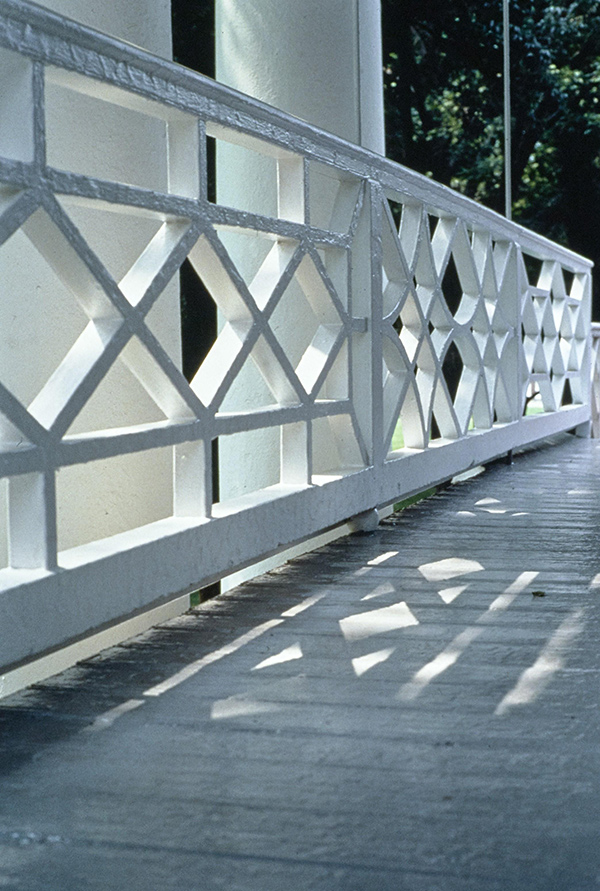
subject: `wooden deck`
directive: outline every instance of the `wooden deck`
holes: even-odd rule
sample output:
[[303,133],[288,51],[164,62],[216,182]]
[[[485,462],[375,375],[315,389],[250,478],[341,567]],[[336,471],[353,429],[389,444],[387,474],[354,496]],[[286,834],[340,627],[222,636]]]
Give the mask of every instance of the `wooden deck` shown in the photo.
[[586,891],[600,888],[600,538],[600,442],[566,438],[558,445],[517,457],[513,465],[496,464],[476,479],[454,486],[384,522],[375,533],[344,539],[212,601],[190,614],[0,704],[0,887],[28,891],[196,891],[304,891]]

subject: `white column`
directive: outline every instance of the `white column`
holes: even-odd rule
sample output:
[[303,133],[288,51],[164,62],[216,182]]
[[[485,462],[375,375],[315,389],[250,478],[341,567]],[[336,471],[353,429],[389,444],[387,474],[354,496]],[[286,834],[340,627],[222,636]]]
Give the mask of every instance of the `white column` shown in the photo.
[[[216,0],[216,74],[217,80],[347,140],[385,155],[380,0]],[[217,200],[221,203],[270,215],[277,215],[277,187],[271,162],[252,157],[236,146],[219,144],[217,151]],[[277,442],[266,434],[245,450],[225,439],[220,441],[222,499],[276,481],[280,456]],[[241,246],[223,237],[243,275],[258,265],[250,244]],[[243,408],[245,393],[249,407],[260,381],[250,372],[237,383],[235,409]],[[277,322],[300,329],[303,319],[296,313]],[[317,219],[319,195],[311,194],[311,211]]]
[[383,112],[383,96],[380,0],[252,0],[216,0],[216,76],[218,80],[326,130],[381,154],[385,154]]
[[[51,556],[43,557],[44,546],[50,555],[57,539],[54,524],[54,482],[57,486],[59,546],[69,547],[157,520],[172,513],[172,454],[167,450],[158,454],[147,453],[78,467],[19,479],[0,489],[0,500],[11,505],[12,524],[9,531],[0,522],[0,568],[9,561],[15,566],[53,565]],[[0,249],[0,377],[25,405],[29,405],[85,327],[86,317],[64,280],[52,269],[52,249],[45,258],[21,230]],[[140,124],[134,140],[129,135],[126,121],[107,136],[100,108],[95,121],[89,117],[89,100],[73,90],[57,90],[47,84],[48,146],[57,133],[67,156],[95,160],[100,153],[114,171],[133,169],[149,188],[164,189],[167,166],[167,149],[165,133],[150,120],[140,142]],[[171,57],[170,0],[49,0],[42,4],[53,11],[165,57]],[[76,420],[72,430],[125,426],[163,418],[156,405],[129,371],[119,361],[110,373],[110,386],[98,388],[97,396]],[[133,252],[143,250],[145,237],[151,237],[142,224],[135,233],[128,219],[79,208],[65,207],[106,265],[108,253],[123,275]],[[178,282],[171,283],[152,311],[152,329],[172,358],[179,363],[181,355]],[[50,221],[37,218],[23,228],[39,233]],[[31,546],[24,544],[28,525],[35,540]],[[10,441],[17,434],[9,429],[2,434]],[[78,276],[71,269],[71,282]]]
[[110,0],[110,2],[94,0],[46,0],[38,4],[57,13],[122,40],[128,41],[165,58],[172,58],[171,14],[171,0]]

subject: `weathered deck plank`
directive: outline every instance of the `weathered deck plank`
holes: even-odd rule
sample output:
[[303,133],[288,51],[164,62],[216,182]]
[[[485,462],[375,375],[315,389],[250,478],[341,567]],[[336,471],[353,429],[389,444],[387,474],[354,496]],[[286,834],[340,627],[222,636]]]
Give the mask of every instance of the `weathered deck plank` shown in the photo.
[[[383,524],[377,532],[340,541],[213,601],[188,615],[1,703],[0,712],[0,887],[30,891],[81,891],[179,889],[373,891],[584,891],[600,887],[600,612],[595,577],[600,571],[600,443],[572,440],[519,458],[512,467],[496,465],[480,477],[444,491]],[[197,661],[204,660],[194,675],[156,696],[145,694]]]

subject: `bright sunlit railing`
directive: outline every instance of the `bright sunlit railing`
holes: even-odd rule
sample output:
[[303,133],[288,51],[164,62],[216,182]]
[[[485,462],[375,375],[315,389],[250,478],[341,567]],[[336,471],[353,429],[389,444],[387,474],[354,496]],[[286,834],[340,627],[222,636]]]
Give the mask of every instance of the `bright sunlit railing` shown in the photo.
[[[175,594],[198,587],[376,506],[381,506],[533,440],[588,423],[590,416],[590,262],[420,176],[184,69],[17,0],[0,0],[0,251],[3,329],[0,333],[1,473],[8,519],[1,543],[0,662],[9,666]],[[219,326],[211,348],[187,382],[179,360],[178,280],[181,266],[198,281]],[[225,166],[229,152],[245,153],[268,185],[235,207],[219,204],[212,192],[215,162]]]

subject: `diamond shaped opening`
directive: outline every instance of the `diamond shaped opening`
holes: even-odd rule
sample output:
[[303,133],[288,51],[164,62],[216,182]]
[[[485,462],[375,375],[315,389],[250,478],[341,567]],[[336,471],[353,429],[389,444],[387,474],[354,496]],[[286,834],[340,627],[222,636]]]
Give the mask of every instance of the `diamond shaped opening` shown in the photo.
[[170,280],[163,288],[145,318],[146,325],[177,368],[181,370],[186,380],[191,382],[215,342],[217,334],[217,308],[211,294],[202,278],[198,275],[190,260],[186,258]]
[[171,448],[161,448],[61,468],[56,476],[58,549],[62,551],[131,530],[171,516],[173,512],[173,452]]
[[[199,190],[198,166],[189,161],[198,157],[197,120],[193,116],[110,85],[64,70],[47,66],[45,101],[47,125],[47,159],[50,166],[78,174],[158,191],[196,197]],[[129,135],[126,141],[121,137],[125,131]]]
[[2,124],[0,131],[0,156],[26,162],[32,161],[34,156],[33,123],[32,66],[31,60],[21,55],[0,47],[0,120]]
[[258,309],[264,309],[272,299],[277,300],[279,281],[293,257],[295,245],[277,242],[273,237],[249,237],[249,233],[225,231],[220,235],[204,236],[195,244],[182,268],[182,289],[184,333],[184,357],[186,372],[194,390],[206,405],[213,403],[224,411],[248,410],[277,403],[276,393],[290,401],[298,401],[290,384],[281,386],[281,379],[286,377],[272,351],[279,349],[278,343],[263,336],[256,338],[254,302]]
[[450,255],[441,283],[442,293],[451,315],[455,316],[459,308],[463,295],[463,291],[458,274],[455,261],[453,254]]
[[355,215],[358,210],[357,204],[361,195],[361,181],[348,175],[341,174],[338,169],[314,162],[310,162],[309,172],[310,218],[310,224],[317,228],[344,234],[348,233],[355,219]]
[[452,402],[456,401],[455,400],[464,366],[464,362],[455,342],[452,340],[448,348],[442,364],[442,371]]

